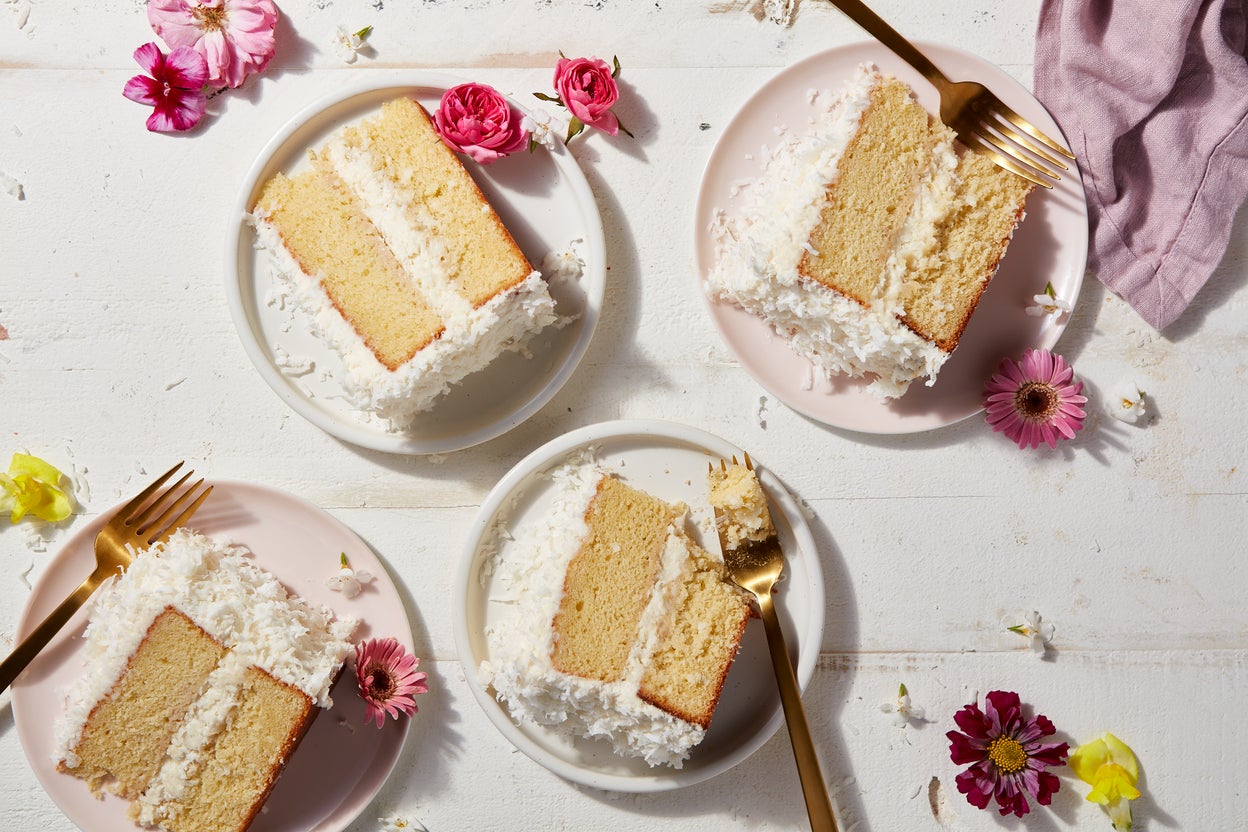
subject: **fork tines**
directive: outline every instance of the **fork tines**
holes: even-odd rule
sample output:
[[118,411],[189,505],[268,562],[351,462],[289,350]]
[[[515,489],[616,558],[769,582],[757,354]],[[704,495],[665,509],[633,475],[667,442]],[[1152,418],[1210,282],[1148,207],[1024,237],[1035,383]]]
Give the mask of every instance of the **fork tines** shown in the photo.
[[1051,188],[1053,183],[1062,179],[1060,171],[1070,170],[1062,158],[1075,159],[1074,155],[994,97],[990,106],[984,106],[978,101],[972,109],[976,118],[954,125],[959,139],[968,146],[985,154],[1001,167],[1042,187]]
[[[199,491],[204,482],[202,477],[189,486],[170,502],[171,496],[176,494],[186,481],[195,473],[190,469],[172,485],[160,492],[156,492],[184,463],[180,461],[150,485],[120,510],[119,516],[123,517],[125,526],[133,528],[136,534],[146,539],[150,544],[166,536],[193,516],[214,488],[210,485]],[[154,493],[155,498],[148,502]]]

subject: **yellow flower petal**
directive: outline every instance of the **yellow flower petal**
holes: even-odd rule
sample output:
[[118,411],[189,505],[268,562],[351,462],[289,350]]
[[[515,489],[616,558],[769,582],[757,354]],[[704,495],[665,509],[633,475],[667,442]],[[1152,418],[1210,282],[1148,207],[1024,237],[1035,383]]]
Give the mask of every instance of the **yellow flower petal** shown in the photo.
[[1121,766],[1129,773],[1132,784],[1138,781],[1138,765],[1132,750],[1112,733],[1106,732],[1102,737],[1109,752],[1111,761]]
[[1135,756],[1128,746],[1111,733],[1107,732],[1099,737],[1078,747],[1068,758],[1068,764],[1078,777],[1089,784],[1093,784],[1099,769],[1106,764],[1113,764],[1121,768],[1128,775],[1132,787],[1138,780],[1138,766]]
[[41,459],[27,454],[15,453],[10,463],[8,474],[15,479],[23,475],[29,476],[54,486],[59,484],[62,474],[58,469]]
[[1096,772],[1103,765],[1109,762],[1109,751],[1107,745],[1102,739],[1098,738],[1082,745],[1075,749],[1068,757],[1068,764],[1074,773],[1083,781],[1090,784],[1094,782]]
[[10,509],[10,522],[17,523],[29,513],[48,522],[57,522],[71,515],[73,505],[68,493],[58,487],[63,475],[55,467],[36,457],[16,452],[10,464],[8,475],[0,475],[0,485],[6,494],[0,496],[0,505]]
[[1102,805],[1107,805],[1120,799],[1131,800],[1140,796],[1140,792],[1134,786],[1134,780],[1126,769],[1115,763],[1106,763],[1098,769],[1093,781],[1093,788],[1087,799]]

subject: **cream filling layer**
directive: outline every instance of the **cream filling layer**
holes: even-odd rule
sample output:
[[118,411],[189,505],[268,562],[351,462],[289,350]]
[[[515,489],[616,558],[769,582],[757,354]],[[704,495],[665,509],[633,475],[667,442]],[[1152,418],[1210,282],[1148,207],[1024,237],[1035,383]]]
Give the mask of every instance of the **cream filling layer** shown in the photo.
[[232,652],[227,654],[208,679],[205,692],[194,704],[170,743],[164,763],[137,802],[138,820],[144,825],[150,826],[175,817],[188,789],[197,782],[202,766],[203,753],[226,726],[231,715],[239,705],[246,672],[250,663],[238,654]]
[[705,736],[705,729],[677,718],[639,698],[638,689],[647,662],[662,637],[672,598],[692,566],[686,538],[674,529],[669,533],[663,552],[659,581],[641,620],[638,632],[645,635],[632,646],[624,679],[610,684],[558,672],[550,659],[553,642],[552,623],[562,600],[566,569],[589,531],[584,516],[604,472],[592,467],[569,464],[551,474],[559,490],[556,500],[542,522],[520,530],[511,548],[502,556],[497,575],[505,589],[497,602],[510,610],[485,631],[491,659],[480,666],[481,678],[506,705],[514,721],[547,725],[567,735],[609,740],[618,754],[643,758],[650,766],[669,765],[679,769],[691,750]]
[[434,221],[429,211],[407,189],[401,189],[391,177],[375,167],[376,156],[364,148],[348,145],[340,136],[326,144],[324,155],[341,179],[359,200],[365,214],[404,268],[406,274],[449,329],[462,328],[472,312],[471,302],[457,291],[445,264],[446,248],[436,235]]
[[827,375],[876,376],[868,389],[883,396],[901,396],[912,380],[927,375],[930,384],[948,355],[900,322],[900,294],[906,263],[931,247],[933,217],[945,215],[952,192],[951,143],[939,149],[916,199],[917,214],[906,222],[885,275],[882,296],[866,307],[834,290],[802,277],[796,269],[803,253],[810,250],[809,237],[819,222],[824,193],[836,178],[840,160],[857,131],[874,87],[882,78],[874,68],[863,65],[844,89],[816,112],[808,133],[786,135],[764,163],[761,176],[741,188],[742,205],[732,218],[719,211],[710,230],[716,241],[718,260],[706,280],[709,294],[737,305],[765,320],[796,351]]

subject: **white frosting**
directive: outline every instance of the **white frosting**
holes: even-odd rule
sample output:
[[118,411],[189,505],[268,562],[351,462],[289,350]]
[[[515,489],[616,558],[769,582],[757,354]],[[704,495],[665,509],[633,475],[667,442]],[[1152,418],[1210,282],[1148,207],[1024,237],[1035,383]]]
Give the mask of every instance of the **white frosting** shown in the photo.
[[933,243],[930,224],[947,209],[946,194],[951,191],[956,160],[951,143],[939,146],[927,180],[916,197],[916,211],[907,222],[886,273],[880,298],[867,307],[798,273],[801,256],[811,250],[809,238],[819,222],[825,191],[836,179],[839,160],[855,134],[880,75],[874,68],[863,64],[841,93],[828,102],[826,95],[812,98],[817,109],[809,131],[803,136],[785,132],[775,150],[767,153],[761,177],[739,188],[740,209],[732,218],[720,211],[712,227],[718,250],[718,261],[707,279],[707,291],[714,297],[730,301],[763,319],[797,351],[827,375],[876,376],[869,389],[883,396],[900,396],[912,380],[927,375],[930,384],[948,355],[899,321],[901,279],[908,265],[928,251]]
[[510,608],[486,633],[491,659],[479,668],[484,683],[492,686],[516,722],[534,722],[574,736],[606,738],[620,755],[643,757],[648,764],[681,767],[691,748],[702,740],[706,731],[639,699],[638,687],[647,663],[662,636],[672,600],[691,567],[687,538],[673,527],[665,545],[658,582],[640,622],[639,632],[645,634],[631,649],[624,679],[607,684],[559,672],[552,666],[553,620],[561,604],[566,569],[589,531],[584,516],[604,474],[600,469],[574,464],[558,468],[552,475],[559,494],[543,522],[520,529],[515,541],[501,556],[496,579],[505,588],[498,602]]
[[242,546],[223,545],[190,530],[179,529],[168,541],[138,555],[122,576],[109,581],[96,592],[81,654],[83,673],[65,694],[65,710],[55,729],[54,759],[74,768],[78,762],[72,753],[94,705],[108,693],[121,676],[155,618],[169,606],[179,610],[231,652],[239,662],[255,666],[306,694],[319,708],[331,707],[330,689],[352,645],[349,640],[358,622],[353,618],[336,619],[330,609],[314,607],[287,592],[276,578],[255,565]]
[[342,357],[344,374],[340,380],[353,406],[390,420],[392,429],[401,430],[419,413],[432,407],[436,399],[468,375],[485,367],[505,351],[522,348],[528,337],[557,321],[554,302],[540,272],[532,271],[525,280],[476,307],[458,292],[443,263],[445,251],[430,216],[413,193],[405,191],[387,174],[366,147],[352,147],[336,136],[324,148],[324,158],[358,199],[366,216],[376,227],[421,295],[443,321],[445,331],[407,362],[393,371],[381,363],[349,322],[336,309],[316,276],[305,273],[283,244],[279,232],[259,209],[248,218],[256,230],[255,247],[268,255],[269,269],[294,297],[299,308],[311,319],[311,329]]

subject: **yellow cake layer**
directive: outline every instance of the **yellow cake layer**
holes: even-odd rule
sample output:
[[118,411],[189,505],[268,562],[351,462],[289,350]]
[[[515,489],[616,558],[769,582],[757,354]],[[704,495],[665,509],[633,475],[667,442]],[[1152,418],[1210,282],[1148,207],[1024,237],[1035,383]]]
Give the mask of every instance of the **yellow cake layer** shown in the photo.
[[416,288],[373,225],[366,219],[357,200],[324,164],[314,164],[313,168],[291,179],[278,172],[266,185],[257,206],[277,228],[288,251],[307,274],[317,277],[338,312],[349,322],[381,363],[393,371],[443,332],[443,322]]
[[888,77],[873,88],[857,132],[839,162],[837,179],[827,192],[819,223],[808,241],[815,252],[806,251],[799,264],[799,274],[867,305],[882,294],[886,263],[913,204],[920,178],[926,169],[939,133],[929,128],[928,113],[915,102],[907,85]]
[[344,142],[351,147],[365,149],[375,156],[383,174],[391,177],[401,193],[413,193],[413,203],[406,208],[409,224],[435,237],[446,249],[443,265],[457,291],[478,307],[500,292],[521,283],[533,270],[457,155],[443,143],[423,108],[411,99],[401,98],[383,104],[381,116],[344,132]]
[[908,274],[901,295],[905,313],[902,320],[913,330],[947,352],[954,348],[1006,250],[1015,227],[1022,218],[1025,200],[1034,186],[1022,178],[1002,169],[978,152],[964,149],[959,157],[955,213],[937,228],[938,244],[934,253]]
[[241,701],[222,731],[205,750],[195,778],[190,781],[183,797],[166,803],[163,808],[170,813],[161,823],[170,832],[241,832],[247,828],[261,808],[286,762],[316,715],[316,708],[305,694],[254,667],[245,670]]
[[675,508],[612,477],[603,477],[586,514],[589,535],[569,564],[565,579],[563,599],[554,620],[554,644],[551,656],[554,667],[561,672],[606,682],[618,681],[624,676],[629,654],[638,636],[639,625],[655,584],[669,527],[677,516]]
[[206,680],[225,654],[226,650],[179,611],[167,609],[154,620],[117,684],[92,710],[74,753],[82,762],[72,770],[60,764],[60,770],[90,782],[95,789],[102,785],[128,799],[136,799],[159,768],[172,737],[186,711],[203,690]]
[[724,581],[722,564],[689,540],[695,568],[692,576],[681,584],[668,621],[660,628],[666,633],[653,654],[640,684],[639,695],[642,699],[680,718],[703,727],[708,727],[749,616],[749,608],[741,592]]

